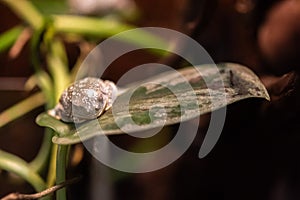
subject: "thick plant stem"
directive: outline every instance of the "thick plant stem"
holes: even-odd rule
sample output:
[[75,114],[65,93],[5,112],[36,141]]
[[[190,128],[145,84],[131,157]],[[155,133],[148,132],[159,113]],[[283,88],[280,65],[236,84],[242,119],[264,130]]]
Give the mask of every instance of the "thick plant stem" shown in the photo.
[[49,166],[47,178],[47,185],[48,187],[52,187],[55,183],[56,177],[56,164],[57,160],[56,162],[57,152],[57,146],[58,145],[54,144],[52,146],[50,162],[49,161]]
[[45,168],[48,162],[52,144],[51,139],[53,135],[53,130],[48,128],[44,130],[46,131],[45,132],[42,144],[41,145],[40,149],[37,155],[29,164],[32,170],[33,170],[39,173],[43,171],[44,171]]
[[[47,188],[45,183],[41,177],[35,172],[31,169],[29,165],[22,159],[12,154],[0,150],[0,168],[11,172],[16,174],[25,180],[32,185],[37,192],[43,191]],[[50,200],[50,197],[44,197],[43,200]]]
[[[56,166],[56,184],[60,184],[66,181],[66,169],[68,154],[68,150],[69,146],[67,145],[58,145],[57,153]],[[56,200],[66,200],[66,188],[62,188],[56,192]]]

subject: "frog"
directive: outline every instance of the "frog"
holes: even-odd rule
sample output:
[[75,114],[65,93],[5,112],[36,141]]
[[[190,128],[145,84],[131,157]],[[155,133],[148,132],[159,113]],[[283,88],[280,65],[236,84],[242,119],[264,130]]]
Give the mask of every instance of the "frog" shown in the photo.
[[48,114],[52,116],[61,121],[69,123],[83,123],[83,122],[95,119],[101,116],[103,113],[111,108],[117,96],[118,90],[117,86],[111,81],[107,80],[103,80],[99,78],[95,77],[86,77],[76,81],[67,87],[62,93],[56,106],[52,109],[48,111]]

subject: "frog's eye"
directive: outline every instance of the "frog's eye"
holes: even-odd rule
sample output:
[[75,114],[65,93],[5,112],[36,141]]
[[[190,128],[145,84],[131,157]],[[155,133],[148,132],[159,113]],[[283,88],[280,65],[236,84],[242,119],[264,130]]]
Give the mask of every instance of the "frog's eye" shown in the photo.
[[79,123],[99,117],[102,113],[110,108],[117,95],[117,88],[113,82],[109,81],[104,81],[98,78],[90,77],[85,78],[75,82],[66,89],[62,94],[59,100],[59,102],[54,109],[49,111],[49,114],[63,121],[68,122],[72,122]]

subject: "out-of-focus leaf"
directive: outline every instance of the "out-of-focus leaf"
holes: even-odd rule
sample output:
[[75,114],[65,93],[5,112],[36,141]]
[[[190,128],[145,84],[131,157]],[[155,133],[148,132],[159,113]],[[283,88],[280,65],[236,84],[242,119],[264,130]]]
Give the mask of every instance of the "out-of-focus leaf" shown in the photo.
[[[208,113],[235,102],[248,98],[263,98],[269,100],[269,96],[264,86],[253,72],[247,68],[236,64],[229,63],[225,64],[219,64],[217,70],[210,65],[204,65],[197,67],[189,67],[178,71],[180,74],[173,71],[151,78],[143,83],[137,83],[135,87],[133,86],[117,97],[112,109],[108,110],[96,120],[86,122],[75,128],[74,124],[64,123],[50,116],[46,113],[39,114],[36,121],[39,125],[49,127],[53,129],[59,134],[53,138],[53,142],[60,144],[73,144],[97,135],[106,134],[106,135],[119,134],[123,133],[120,127],[127,132],[134,132],[159,127],[170,124],[174,124],[194,118],[202,114]],[[126,100],[130,96],[129,107],[129,114],[127,111]],[[185,84],[192,86],[192,91],[188,89]],[[223,81],[224,87],[220,87],[220,81]],[[99,133],[99,124],[102,130]],[[224,93],[226,97],[224,102]],[[80,138],[78,134],[80,131]],[[178,99],[181,99],[179,103]]]
[[[32,170],[28,164],[22,159],[12,154],[0,150],[0,169],[6,170],[10,172],[14,173],[21,177],[33,186],[36,191],[38,192],[42,191],[46,189],[46,185],[42,178],[39,175],[39,174]],[[43,200],[48,200],[51,198],[49,197],[44,197]]]
[[50,154],[52,147],[51,139],[53,135],[53,130],[48,128],[45,128],[44,133],[43,141],[42,141],[39,152],[38,153],[34,159],[30,161],[29,165],[32,170],[38,173],[42,173],[44,169],[46,169],[48,162]]
[[23,20],[27,22],[32,28],[36,29],[40,29],[44,24],[44,20],[43,16],[30,1],[26,0],[19,1],[3,0],[0,2],[3,3],[7,5],[8,7],[14,11],[16,15],[17,15]]
[[[53,15],[53,29],[58,33],[64,33],[77,34],[85,36],[90,36],[98,38],[107,38],[122,32],[128,30],[135,28],[134,26],[122,23],[117,20],[109,18],[103,18],[89,17],[70,15]],[[168,49],[165,41],[151,33],[144,31],[140,30],[130,34],[123,34],[116,38],[125,42],[136,45],[148,46],[152,46],[152,45],[161,47],[161,49]]]
[[18,37],[21,33],[24,27],[20,26],[16,26],[5,32],[0,35],[0,52],[2,52],[11,47],[17,39]]
[[68,12],[69,12],[69,7],[67,1],[67,0],[31,0],[32,3],[39,9],[41,13],[50,15],[51,14],[64,14]]
[[90,36],[101,37],[107,37],[132,28],[131,26],[123,24],[117,21],[112,19],[100,18],[86,17],[82,16],[68,15],[53,15],[53,26],[55,30],[55,31],[60,32],[76,34],[81,34]]
[[52,40],[51,44],[50,45],[50,52],[47,56],[47,60],[49,68],[49,70],[53,78],[54,84],[54,88],[55,94],[54,92],[55,98],[55,102],[57,102],[61,93],[62,93],[65,88],[70,81],[69,73],[68,68],[68,62],[66,53],[65,48],[61,41],[57,40]]
[[1,113],[0,114],[0,127],[1,127],[14,120],[22,116],[36,108],[43,105],[45,102],[46,101],[43,94],[40,92],[39,92],[25,99],[9,108]]
[[51,79],[47,73],[45,71],[39,70],[39,71],[35,73],[34,77],[36,80],[37,84],[41,89],[44,94],[46,99],[47,99],[47,108],[49,107],[53,107],[54,103],[55,104],[53,96],[53,84]]

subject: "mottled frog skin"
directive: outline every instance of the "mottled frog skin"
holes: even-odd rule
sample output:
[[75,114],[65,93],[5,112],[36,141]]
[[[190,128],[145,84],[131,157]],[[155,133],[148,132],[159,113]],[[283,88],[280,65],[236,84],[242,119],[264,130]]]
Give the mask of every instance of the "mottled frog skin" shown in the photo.
[[105,111],[111,108],[112,104],[116,97],[117,93],[117,88],[113,82],[106,80],[104,81],[101,79],[93,77],[88,77],[77,81],[70,85],[62,94],[60,98],[58,103],[55,108],[49,111],[49,114],[65,122],[81,123],[85,121],[94,119],[98,117]]

